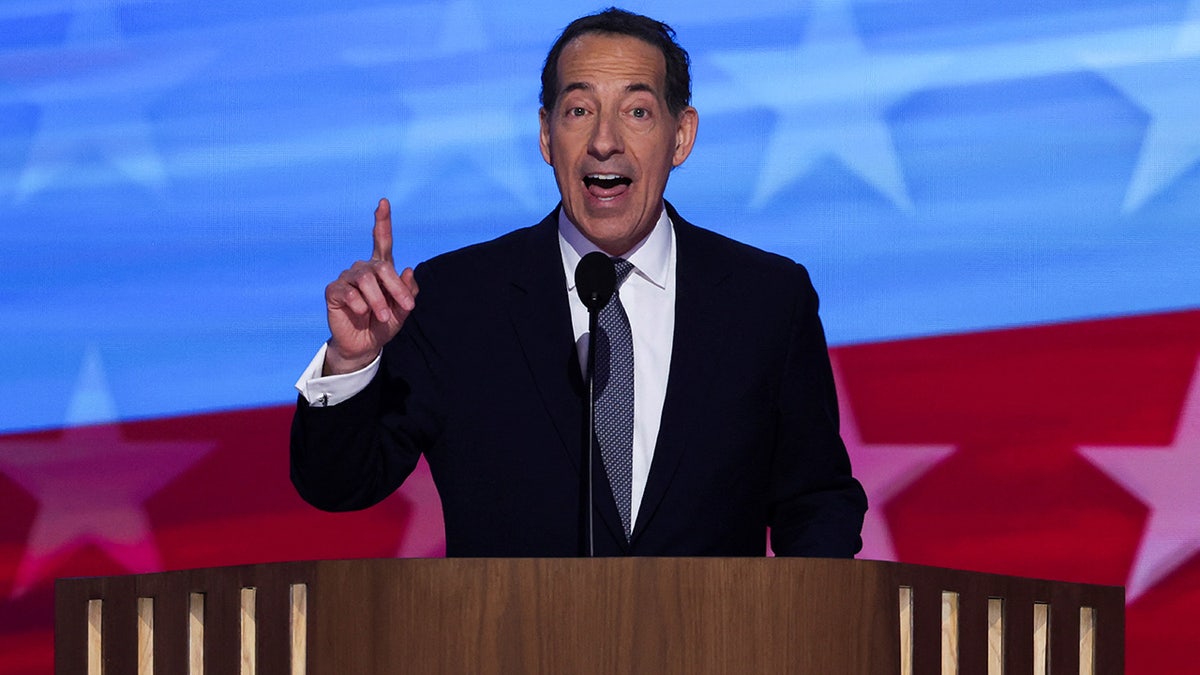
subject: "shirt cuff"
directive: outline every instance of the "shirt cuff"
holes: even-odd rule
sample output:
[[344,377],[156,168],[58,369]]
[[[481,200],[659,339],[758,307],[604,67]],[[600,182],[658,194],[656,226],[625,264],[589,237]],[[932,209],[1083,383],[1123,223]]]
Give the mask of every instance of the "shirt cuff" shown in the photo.
[[297,381],[295,387],[311,406],[320,407],[334,406],[352,397],[366,388],[378,372],[381,359],[381,354],[361,370],[350,373],[326,376],[322,375],[326,352],[328,347],[327,343],[322,345],[317,354]]

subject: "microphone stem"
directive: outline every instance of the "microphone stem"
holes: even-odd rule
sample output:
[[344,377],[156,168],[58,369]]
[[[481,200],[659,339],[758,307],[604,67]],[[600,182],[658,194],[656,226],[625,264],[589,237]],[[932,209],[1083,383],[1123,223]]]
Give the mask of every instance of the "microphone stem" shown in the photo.
[[593,518],[594,510],[594,497],[595,413],[595,368],[596,336],[598,328],[598,309],[589,309],[589,323],[586,378],[587,382],[586,431],[587,436],[585,445],[586,451],[586,527],[587,557],[595,557],[595,543]]

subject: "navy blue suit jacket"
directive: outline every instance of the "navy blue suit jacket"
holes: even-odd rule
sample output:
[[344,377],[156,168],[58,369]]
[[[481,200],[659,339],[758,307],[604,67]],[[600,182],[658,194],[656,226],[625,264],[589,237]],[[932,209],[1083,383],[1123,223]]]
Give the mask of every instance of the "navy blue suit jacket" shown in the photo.
[[[364,509],[394,492],[425,453],[443,504],[448,556],[575,556],[584,552],[583,386],[572,329],[554,211],[538,225],[432,259],[416,268],[421,297],[400,334],[385,347],[379,375],[366,390],[340,405],[319,409],[299,400],[292,431],[292,480],[302,497],[324,510]],[[764,555],[768,528],[776,554],[845,557],[856,554],[866,500],[839,436],[836,397],[815,291],[803,266],[688,224],[668,205],[677,241],[677,309],[669,378],[658,440],[637,520],[627,543],[599,457],[595,458],[595,534],[597,555],[727,556]]]

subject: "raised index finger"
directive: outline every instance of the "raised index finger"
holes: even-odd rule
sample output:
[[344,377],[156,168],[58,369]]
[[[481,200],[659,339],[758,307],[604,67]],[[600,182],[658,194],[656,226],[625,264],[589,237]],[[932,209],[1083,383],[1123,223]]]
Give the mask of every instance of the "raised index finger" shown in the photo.
[[392,262],[392,232],[390,208],[390,202],[382,197],[375,211],[375,223],[373,231],[373,243],[372,260]]

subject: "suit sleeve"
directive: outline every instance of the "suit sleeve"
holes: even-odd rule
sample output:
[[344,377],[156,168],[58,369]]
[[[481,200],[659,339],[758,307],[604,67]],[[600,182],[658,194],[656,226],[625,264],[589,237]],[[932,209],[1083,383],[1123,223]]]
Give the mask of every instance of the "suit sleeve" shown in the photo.
[[399,334],[385,346],[379,371],[366,388],[340,404],[327,407],[311,406],[299,396],[292,424],[290,448],[291,479],[300,496],[314,506],[331,512],[366,508],[383,500],[399,487],[416,466],[422,451],[432,446],[441,428],[436,414],[438,389],[430,363],[433,352],[424,326],[430,319],[433,293],[427,293],[428,278],[420,278],[423,289],[421,305],[408,318]]
[[824,331],[818,316],[818,298],[805,269],[797,264],[797,284],[789,344],[780,385],[777,438],[772,470],[770,522],[772,550],[779,555],[850,558],[861,549],[861,529],[867,505],[865,492],[852,474],[848,454],[839,433],[838,403]]

